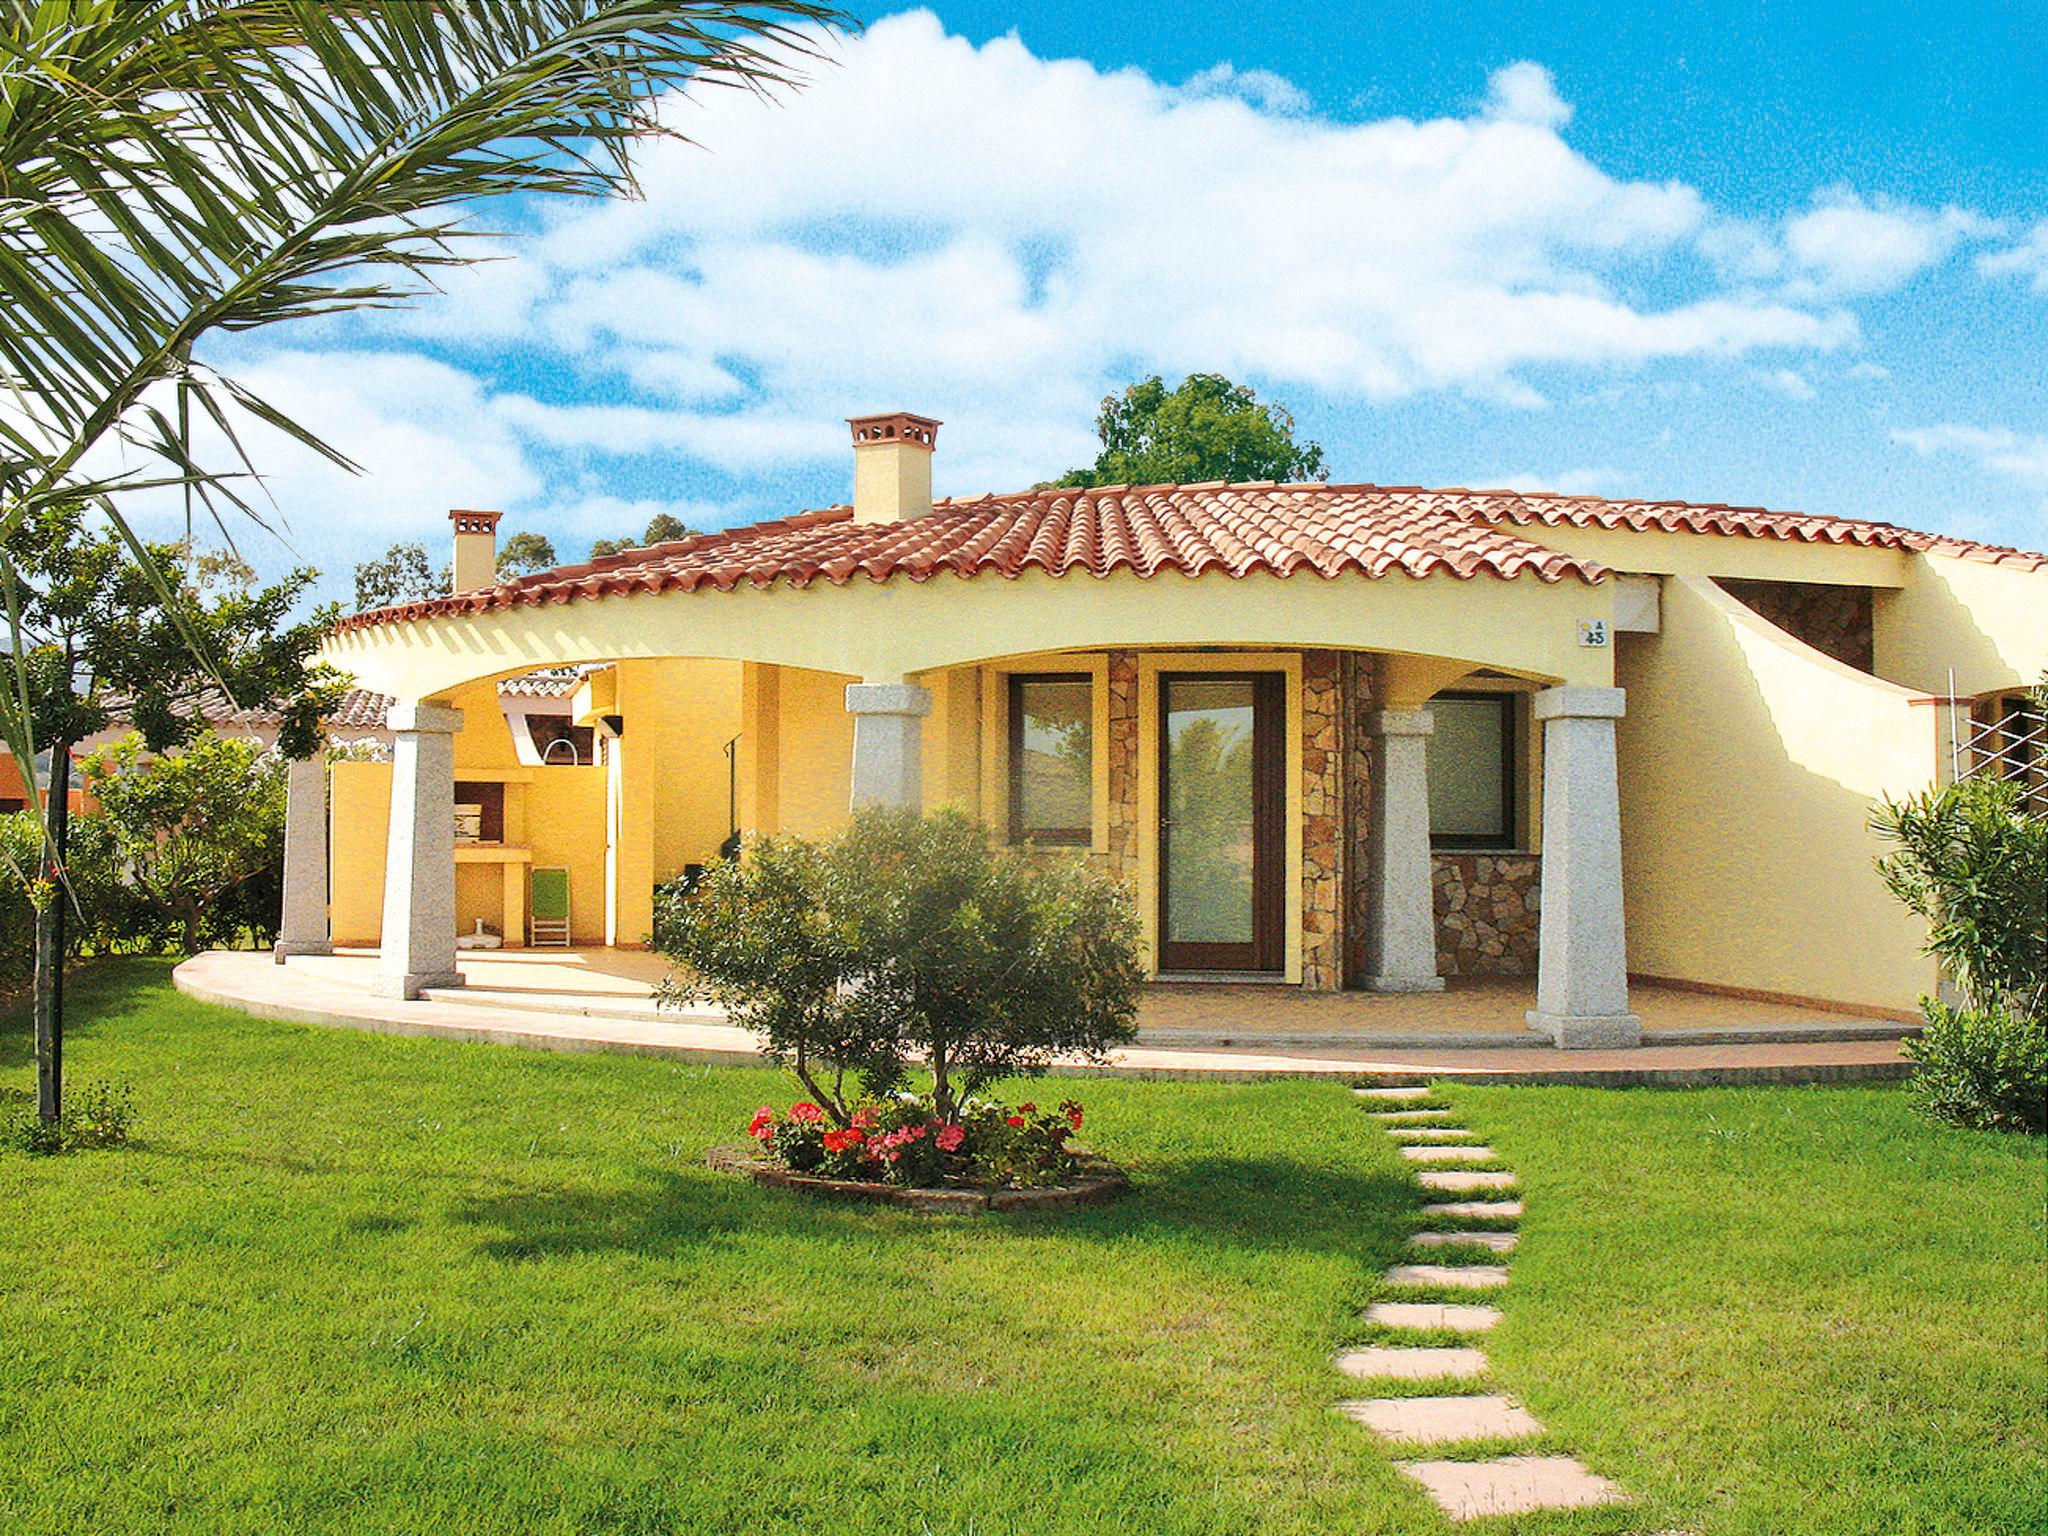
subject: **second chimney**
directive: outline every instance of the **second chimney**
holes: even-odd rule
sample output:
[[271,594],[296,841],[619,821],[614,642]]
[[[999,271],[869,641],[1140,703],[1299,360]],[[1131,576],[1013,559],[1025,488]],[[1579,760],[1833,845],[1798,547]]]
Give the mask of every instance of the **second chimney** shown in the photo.
[[497,526],[502,516],[500,512],[457,509],[448,514],[454,529],[454,544],[451,588],[457,593],[495,586],[497,582]]
[[939,421],[901,411],[849,419],[855,452],[854,519],[856,523],[895,523],[921,516],[931,512],[932,463]]

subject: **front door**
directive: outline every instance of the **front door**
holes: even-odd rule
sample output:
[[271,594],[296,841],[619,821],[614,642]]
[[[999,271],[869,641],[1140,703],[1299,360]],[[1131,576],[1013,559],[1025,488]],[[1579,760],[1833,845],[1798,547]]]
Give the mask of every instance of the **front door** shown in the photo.
[[1160,970],[1266,972],[1282,970],[1284,846],[1284,711],[1283,673],[1165,674],[1160,678]]

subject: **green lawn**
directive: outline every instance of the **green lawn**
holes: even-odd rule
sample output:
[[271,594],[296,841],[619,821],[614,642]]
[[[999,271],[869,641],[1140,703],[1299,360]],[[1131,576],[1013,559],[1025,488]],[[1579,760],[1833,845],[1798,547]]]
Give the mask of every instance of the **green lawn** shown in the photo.
[[[1327,1364],[1410,1226],[1413,1195],[1391,1149],[1338,1085],[1087,1082],[1091,1137],[1134,1171],[1133,1196],[1085,1215],[946,1220],[813,1204],[710,1174],[699,1157],[781,1087],[773,1073],[380,1037],[254,1021],[176,998],[157,965],[116,962],[75,984],[74,1075],[132,1081],[144,1119],[135,1147],[44,1162],[0,1155],[0,1532],[375,1532],[1432,1533],[1448,1529],[1362,1432],[1329,1411],[1346,1384]],[[2038,1533],[2048,1517],[2042,1144],[1924,1126],[1895,1089],[1649,1091],[1452,1088],[1450,1100],[1522,1174],[1531,1206],[1492,1351],[1497,1375],[1572,1450],[1643,1496],[1636,1510],[1519,1522],[1529,1532]],[[0,1019],[0,1087],[31,1082],[24,1021]]]

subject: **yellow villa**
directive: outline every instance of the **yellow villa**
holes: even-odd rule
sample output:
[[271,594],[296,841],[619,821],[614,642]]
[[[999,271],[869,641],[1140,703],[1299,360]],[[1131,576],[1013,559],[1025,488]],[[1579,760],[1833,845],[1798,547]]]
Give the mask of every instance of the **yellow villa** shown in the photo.
[[[1531,978],[1530,1024],[1565,1046],[1625,1046],[1640,1038],[1632,981],[1899,1016],[1938,983],[1919,930],[1875,878],[1871,802],[1921,789],[1966,767],[1971,739],[2048,668],[2048,558],[1852,519],[1665,502],[1330,484],[1161,485],[931,499],[938,422],[901,412],[853,420],[853,503],[495,583],[496,514],[456,512],[453,594],[342,621],[327,657],[389,703],[390,760],[293,766],[283,954],[375,946],[382,990],[403,998],[458,983],[458,933],[528,943],[531,869],[567,870],[571,941],[590,947],[646,944],[656,889],[729,852],[736,833],[828,833],[861,803],[963,807],[1001,837],[1091,863],[1133,891],[1156,978],[1414,994],[1477,975]],[[539,671],[568,702],[542,733],[499,689]]]

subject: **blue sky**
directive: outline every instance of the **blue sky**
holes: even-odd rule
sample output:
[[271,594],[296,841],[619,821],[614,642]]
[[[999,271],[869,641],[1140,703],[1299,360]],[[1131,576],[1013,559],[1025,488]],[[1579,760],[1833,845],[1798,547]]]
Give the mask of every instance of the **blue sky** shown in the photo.
[[266,451],[291,548],[256,548],[265,567],[310,559],[345,596],[348,567],[400,537],[444,542],[448,506],[492,506],[552,537],[565,560],[665,509],[707,527],[843,500],[851,477],[843,416],[899,406],[944,418],[936,476],[942,494],[1017,488],[1089,458],[1096,401],[1134,376],[1222,370],[1289,406],[1340,480],[1542,488],[1742,503],[1879,518],[2041,548],[2048,535],[2048,30],[2035,7],[1786,6],[1177,4],[1173,8],[973,3],[881,17],[800,92],[771,105],[733,94],[674,110],[699,147],[661,146],[644,159],[644,203],[492,209],[505,256],[404,315],[346,319],[242,341],[219,358],[362,460],[371,472],[349,480],[275,443]]

